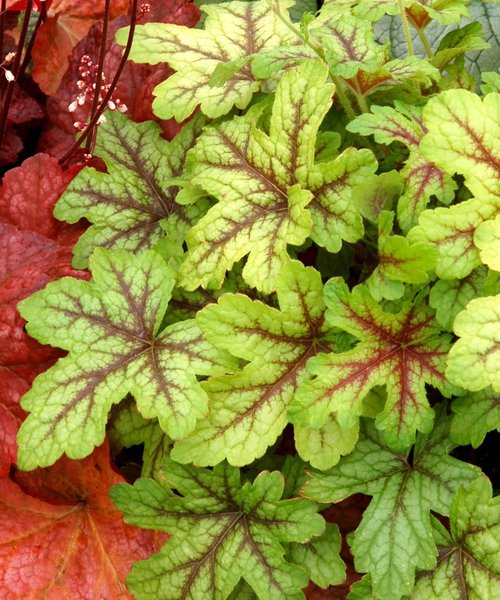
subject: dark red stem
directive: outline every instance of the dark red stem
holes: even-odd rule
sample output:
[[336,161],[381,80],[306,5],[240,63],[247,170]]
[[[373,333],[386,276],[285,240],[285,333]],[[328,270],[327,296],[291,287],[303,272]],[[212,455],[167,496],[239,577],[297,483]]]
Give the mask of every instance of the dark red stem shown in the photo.
[[99,118],[104,111],[108,102],[111,98],[128,58],[132,45],[136,24],[137,0],[132,0],[131,16],[131,20],[128,38],[122,57],[109,89],[107,93],[96,112],[92,117],[85,131],[79,136],[75,142],[61,159],[61,164],[66,163],[71,156],[90,135]]

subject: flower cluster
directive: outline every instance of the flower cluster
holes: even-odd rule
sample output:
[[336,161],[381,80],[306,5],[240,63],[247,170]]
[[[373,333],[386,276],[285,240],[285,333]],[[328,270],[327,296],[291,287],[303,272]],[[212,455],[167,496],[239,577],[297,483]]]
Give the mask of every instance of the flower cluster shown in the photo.
[[[87,102],[93,103],[97,87],[98,67],[92,60],[90,56],[85,54],[81,57],[80,61],[79,70],[80,78],[77,82],[77,86],[80,91],[75,100],[69,104],[68,108],[69,112],[73,112],[80,106],[84,106]],[[104,73],[101,73],[101,84],[98,90],[98,98],[100,106],[109,91],[111,84],[107,83]],[[123,113],[127,111],[127,106],[118,98],[110,98],[107,101],[107,108],[111,110],[117,110]],[[80,121],[75,121],[74,125],[76,129],[83,131],[87,128],[88,124]],[[105,120],[105,116],[101,114],[96,124],[102,124]]]

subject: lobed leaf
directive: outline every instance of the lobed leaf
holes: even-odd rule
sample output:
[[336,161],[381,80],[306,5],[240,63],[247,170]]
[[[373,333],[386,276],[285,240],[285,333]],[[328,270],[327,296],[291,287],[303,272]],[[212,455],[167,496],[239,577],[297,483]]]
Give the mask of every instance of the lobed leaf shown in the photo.
[[[319,273],[311,267],[305,267],[297,261],[291,261],[277,281],[277,293],[280,311],[241,294],[224,294],[215,305],[210,305],[198,313],[197,322],[209,341],[221,349],[249,362],[242,370],[230,375],[210,378],[203,386],[210,399],[209,417],[198,422],[195,431],[186,438],[177,442],[172,452],[172,458],[181,462],[191,462],[203,466],[216,464],[226,458],[230,464],[240,466],[251,462],[262,455],[275,441],[288,422],[287,409],[295,393],[308,377],[306,362],[321,349],[326,350],[334,346],[329,337],[329,329],[324,323],[323,287]],[[307,454],[308,443],[300,445]]]
[[325,525],[323,519],[317,513],[315,504],[303,499],[281,500],[285,480],[279,472],[261,472],[254,481],[241,484],[239,470],[224,464],[216,466],[213,471],[178,465],[170,460],[165,471],[166,482],[177,490],[180,496],[171,496],[167,490],[152,480],[139,479],[133,486],[125,485],[116,486],[111,492],[112,499],[125,514],[126,521],[147,528],[168,531],[173,536],[160,552],[149,559],[135,564],[127,580],[127,584],[137,599],[212,598],[221,600],[230,594],[243,576],[260,598],[288,600],[303,598],[301,590],[307,583],[307,575],[303,569],[285,560],[282,542],[303,542],[322,533]]
[[373,499],[364,514],[361,523],[352,536],[351,545],[357,572],[370,572],[375,595],[388,600],[398,599],[412,590],[416,568],[427,569],[435,566],[435,547],[431,533],[430,510],[446,515],[449,513],[453,495],[460,485],[476,479],[479,470],[447,455],[454,448],[449,439],[450,420],[441,409],[436,424],[430,435],[418,435],[411,464],[406,453],[398,454],[389,449],[383,438],[370,422],[365,422],[364,431],[354,451],[348,456],[342,458],[337,466],[326,472],[313,472],[311,480],[305,483],[302,494],[319,502],[337,502],[357,492],[372,495]]
[[433,571],[419,575],[410,600],[425,600],[432,597],[438,600],[459,600],[466,597],[472,600],[480,600],[497,597],[500,592],[500,501],[499,496],[492,498],[491,483],[484,476],[478,478],[467,486],[458,489],[453,499],[450,512],[450,534],[441,526],[438,531],[439,539],[438,543],[439,549],[436,567]]
[[375,385],[386,385],[387,399],[384,410],[377,417],[377,426],[385,431],[386,438],[395,448],[403,450],[413,443],[416,429],[427,432],[432,428],[433,411],[428,404],[425,388],[425,382],[437,387],[445,394],[449,394],[451,390],[444,373],[446,357],[450,346],[449,336],[441,334],[434,321],[434,316],[422,296],[403,304],[401,311],[395,314],[384,312],[371,296],[365,286],[357,286],[351,293],[344,282],[337,278],[329,281],[325,287],[325,298],[327,306],[326,319],[330,326],[340,327],[361,341],[348,352],[320,354],[309,362],[308,368],[315,377],[298,390],[290,406],[291,423],[317,428],[323,426],[329,414],[334,413],[342,427],[352,427],[363,412],[362,400]]
[[[297,41],[294,35],[279,19],[271,8],[271,0],[260,0],[255,2],[227,2],[220,4],[202,6],[206,14],[205,29],[192,29],[178,25],[151,23],[137,26],[130,57],[133,61],[154,64],[165,61],[177,72],[155,88],[154,93],[157,97],[153,104],[153,111],[162,119],[174,118],[179,122],[190,116],[198,105],[209,118],[216,118],[229,112],[233,106],[241,109],[247,106],[255,92],[260,89],[261,83],[255,79],[249,65],[243,66],[219,86],[210,86],[211,75],[219,65],[241,60],[262,50]],[[125,45],[129,29],[121,29],[117,35],[118,43]],[[285,0],[280,7],[285,11],[293,5],[293,0]]]
[[73,250],[74,254],[73,265],[80,267],[87,267],[89,256],[96,247],[137,252],[151,248],[167,233],[168,238],[181,247],[187,231],[207,209],[207,201],[188,206],[181,206],[175,200],[180,187],[171,184],[171,179],[180,178],[183,171],[186,153],[194,143],[201,130],[203,119],[197,117],[185,126],[171,143],[160,138],[161,128],[153,122],[134,123],[118,112],[108,112],[105,123],[100,126],[94,153],[105,162],[107,172],[101,172],[91,167],[84,168],[68,187],[57,203],[54,214],[57,218],[73,223],[85,218],[94,224],[80,237]]
[[[190,154],[190,167],[193,181],[219,200],[189,233],[187,238],[189,251],[180,271],[180,283],[190,291],[199,286],[220,287],[226,273],[236,261],[249,254],[242,275],[247,283],[261,291],[268,293],[275,289],[278,275],[289,260],[286,247],[288,243],[299,245],[304,242],[311,229],[311,217],[305,207],[310,202],[312,194],[298,185],[314,162],[315,137],[322,120],[330,105],[333,86],[325,83],[327,68],[319,61],[307,61],[296,70],[285,73],[278,85],[268,134],[256,127],[256,122],[264,107],[259,106],[245,115],[206,130]],[[290,111],[294,114],[294,119],[289,117]]]
[[90,453],[93,447],[102,442],[109,408],[130,393],[134,394],[143,417],[158,417],[162,428],[172,437],[184,436],[207,411],[207,399],[194,374],[216,373],[228,365],[224,355],[205,341],[194,321],[187,321],[159,330],[174,282],[174,275],[157,253],[148,251],[136,256],[126,253],[111,252],[98,248],[89,261],[94,280],[89,283],[67,278],[54,282],[19,305],[21,313],[29,322],[27,326],[31,335],[43,343],[49,343],[67,350],[69,354],[48,371],[38,377],[32,388],[23,398],[23,407],[31,413],[21,427],[18,438],[20,446],[18,462],[25,469],[51,464],[64,452],[72,458],[80,458]]

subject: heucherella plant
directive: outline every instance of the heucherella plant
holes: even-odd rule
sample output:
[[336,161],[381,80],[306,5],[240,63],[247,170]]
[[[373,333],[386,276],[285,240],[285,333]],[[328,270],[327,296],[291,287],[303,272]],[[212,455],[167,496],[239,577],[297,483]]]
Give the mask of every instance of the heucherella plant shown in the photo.
[[[127,580],[131,594],[140,599],[292,600],[309,597],[310,585],[334,589],[347,578],[340,554],[342,527],[328,521],[329,507],[342,515],[342,503],[358,493],[372,498],[347,539],[359,581],[351,586],[349,599],[486,600],[500,597],[500,512],[488,479],[457,445],[480,448],[500,425],[500,77],[487,71],[477,80],[469,68],[469,53],[500,51],[484,39],[481,22],[467,22],[471,0],[324,0],[320,9],[313,0],[207,1],[199,28],[161,23],[137,24],[129,59],[137,63],[166,63],[175,73],[155,87],[153,109],[158,118],[187,121],[177,136],[166,142],[155,122],[133,123],[125,114],[109,113],[98,131],[95,152],[104,168],[85,167],[73,180],[55,207],[56,218],[72,223],[85,219],[91,224],[74,247],[74,267],[90,269],[89,282],[65,276],[18,304],[31,337],[68,353],[37,379],[21,403],[29,414],[19,431],[19,467],[28,470],[53,464],[61,455],[83,459],[108,436],[115,449],[143,445],[142,473],[135,483],[115,486],[110,495],[128,523],[171,535],[159,553],[135,564]],[[403,29],[405,53],[380,32],[388,21]],[[126,27],[117,32],[118,43],[126,45],[129,33]]]

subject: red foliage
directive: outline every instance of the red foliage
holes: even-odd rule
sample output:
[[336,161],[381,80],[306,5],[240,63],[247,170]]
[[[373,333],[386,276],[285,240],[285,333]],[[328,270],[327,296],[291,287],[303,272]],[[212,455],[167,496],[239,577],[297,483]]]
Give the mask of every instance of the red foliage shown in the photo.
[[2,543],[0,547],[0,591],[3,598],[27,600],[77,598],[105,598],[109,600],[131,598],[125,587],[124,580],[133,562],[147,557],[158,550],[165,541],[165,535],[125,525],[120,512],[113,505],[108,494],[110,487],[125,480],[113,470],[109,455],[109,446],[107,442],[82,461],[74,461],[64,458],[48,469],[39,469],[31,473],[16,472],[13,477],[0,480],[0,508],[3,517],[0,526]]
[[15,459],[17,448],[15,437],[24,413],[19,406],[19,400],[29,387],[35,376],[49,367],[61,356],[60,351],[40,344],[28,336],[24,329],[24,322],[16,309],[16,303],[44,286],[50,281],[66,275],[87,277],[86,273],[71,268],[71,249],[83,229],[81,226],[71,226],[57,221],[51,214],[55,203],[77,171],[78,166],[64,172],[55,159],[43,154],[39,154],[27,159],[20,167],[7,171],[0,189],[0,280],[0,476],[4,476]]

